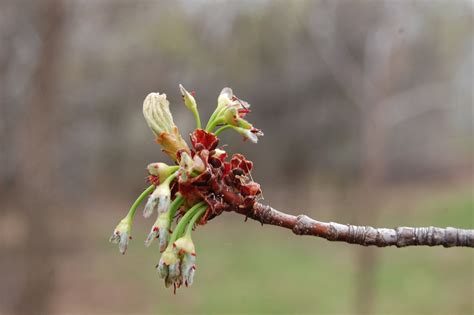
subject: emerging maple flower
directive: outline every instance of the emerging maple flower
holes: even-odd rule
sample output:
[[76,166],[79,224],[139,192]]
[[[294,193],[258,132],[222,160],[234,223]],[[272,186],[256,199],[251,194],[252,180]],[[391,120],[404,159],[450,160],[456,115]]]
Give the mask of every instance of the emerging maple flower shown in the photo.
[[181,264],[181,271],[182,281],[186,286],[190,286],[192,284],[196,267],[195,266],[196,258],[195,247],[190,235],[186,234],[186,235],[178,239],[174,244],[175,247],[178,252],[178,255],[182,255]]
[[169,185],[166,185],[166,183],[164,183],[157,187],[156,191],[158,195],[158,208],[157,206],[158,213],[165,213],[169,208],[171,199],[171,191]]
[[231,88],[227,87],[226,87],[222,89],[218,97],[217,110],[221,109],[226,105],[232,103],[233,92]]
[[199,113],[197,108],[197,104],[194,97],[192,93],[190,93],[180,84],[179,86],[185,105],[193,114],[195,118],[196,122],[196,128],[201,128],[201,123]]
[[131,231],[131,220],[128,216],[123,219],[122,219],[114,230],[109,240],[111,242],[119,245],[119,250],[123,255],[126,252],[129,240],[131,237],[130,233]]
[[243,136],[245,140],[249,140],[253,143],[258,143],[258,136],[263,136],[263,132],[258,129],[252,127],[251,129],[247,129],[239,127],[236,127],[232,126],[232,129],[236,130],[237,132]]
[[155,238],[159,238],[159,244],[160,252],[163,252],[166,248],[168,244],[169,235],[170,219],[168,213],[160,213],[145,241],[145,246],[149,247],[151,243]]
[[150,196],[144,208],[143,212],[143,216],[146,218],[150,217],[154,210],[157,209],[158,213],[164,213],[168,210],[170,203],[171,196],[171,192],[168,179],[163,182],[163,183],[156,187],[156,188]]
[[176,166],[170,166],[165,163],[157,162],[159,163],[151,163],[147,166],[147,170],[150,175],[155,176],[157,177],[158,183],[162,183],[163,182],[178,169]]
[[176,153],[181,150],[189,151],[189,147],[181,136],[177,127],[174,122],[169,109],[169,102],[166,97],[166,94],[150,93],[145,99],[143,105],[143,114],[148,125],[154,134],[158,143],[163,147],[163,151],[176,161],[177,158]]
[[145,245],[148,247],[155,238],[158,238],[159,242],[160,253],[164,251],[168,245],[170,230],[171,222],[177,211],[181,206],[184,202],[184,198],[179,194],[173,201],[170,206],[169,211],[163,213],[159,213],[157,218],[150,231],[145,241]]
[[166,250],[163,253],[160,259],[159,263],[157,267],[159,274],[161,278],[165,279],[165,286],[168,287],[172,284],[179,281],[179,277],[180,273],[179,266],[180,260],[176,248],[172,247],[173,246],[168,246]]
[[180,84],[179,87],[186,107],[193,112],[197,111],[197,104],[193,95],[190,93]]
[[222,122],[229,125],[243,128],[247,129],[251,129],[252,125],[242,117],[250,110],[248,109],[249,105],[245,107],[239,102],[236,101],[228,105],[228,107],[222,114]]

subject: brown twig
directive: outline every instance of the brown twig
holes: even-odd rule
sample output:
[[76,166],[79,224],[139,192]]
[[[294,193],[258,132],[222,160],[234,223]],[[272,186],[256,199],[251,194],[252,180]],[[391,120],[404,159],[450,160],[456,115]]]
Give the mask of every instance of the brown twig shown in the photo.
[[474,230],[470,229],[461,229],[450,227],[445,228],[431,227],[398,227],[394,229],[386,228],[376,228],[369,226],[357,226],[346,224],[342,224],[331,222],[322,222],[312,219],[305,215],[301,215],[295,216],[281,212],[269,206],[258,203],[255,203],[252,210],[247,213],[243,211],[236,211],[263,224],[268,224],[283,227],[291,230],[298,235],[310,235],[324,238],[330,241],[338,241],[365,246],[376,246],[380,247],[393,246],[401,247],[412,246],[437,246],[441,245],[445,247],[470,247],[474,248]]

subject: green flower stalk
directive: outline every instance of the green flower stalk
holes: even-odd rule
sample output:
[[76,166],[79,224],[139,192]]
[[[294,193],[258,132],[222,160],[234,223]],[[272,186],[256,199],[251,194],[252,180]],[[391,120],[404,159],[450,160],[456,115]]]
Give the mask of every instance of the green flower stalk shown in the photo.
[[224,131],[232,127],[233,126],[227,125],[225,125],[221,127],[217,129],[214,133],[217,137],[218,136]]
[[192,218],[197,212],[201,211],[201,208],[206,208],[207,206],[205,202],[201,201],[192,206],[183,216],[178,223],[170,239],[170,244],[172,244],[181,236],[182,236],[185,231],[185,229],[189,222]]

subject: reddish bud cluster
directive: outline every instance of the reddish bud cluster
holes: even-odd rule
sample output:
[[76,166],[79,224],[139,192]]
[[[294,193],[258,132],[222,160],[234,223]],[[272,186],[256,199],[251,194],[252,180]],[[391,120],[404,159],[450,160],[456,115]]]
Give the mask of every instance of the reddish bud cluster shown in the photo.
[[219,215],[224,211],[240,210],[239,212],[250,210],[255,202],[257,197],[261,194],[260,185],[252,180],[250,173],[254,164],[249,161],[241,154],[234,154],[231,159],[227,162],[227,153],[221,149],[217,149],[219,139],[213,134],[197,128],[191,135],[191,141],[193,148],[191,151],[191,155],[194,160],[196,155],[201,159],[205,167],[205,171],[194,177],[179,178],[178,190],[190,204],[203,200],[210,206],[199,222],[203,224],[214,217]]

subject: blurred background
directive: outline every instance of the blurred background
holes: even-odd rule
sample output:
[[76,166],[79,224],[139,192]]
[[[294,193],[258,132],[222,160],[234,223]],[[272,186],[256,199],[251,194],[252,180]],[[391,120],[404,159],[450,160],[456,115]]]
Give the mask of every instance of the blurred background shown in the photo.
[[0,314],[473,314],[474,252],[460,248],[365,248],[308,237],[297,237],[287,230],[245,221],[240,215],[224,214],[193,234],[198,253],[198,269],[194,286],[175,293],[165,288],[154,267],[160,257],[156,247],[144,248],[143,241],[153,221],[137,217],[129,250],[124,257],[107,239],[136,196],[145,188],[146,164],[165,160],[142,116],[142,101],[149,92],[167,92],[172,111],[184,136],[192,130],[195,120],[182,104],[178,84],[195,91],[202,117],[207,117],[214,109],[219,91],[229,85],[239,97],[252,103],[251,122],[266,133],[257,146],[243,141],[236,133],[223,133],[222,140],[231,152],[242,152],[255,163],[254,179],[262,184],[266,203],[293,214],[304,213],[323,221],[393,227],[400,225],[474,227],[473,172],[474,135],[473,126],[474,9],[472,1],[249,1],[156,1],[56,0],[32,1],[0,0]]

